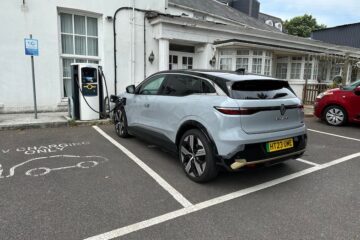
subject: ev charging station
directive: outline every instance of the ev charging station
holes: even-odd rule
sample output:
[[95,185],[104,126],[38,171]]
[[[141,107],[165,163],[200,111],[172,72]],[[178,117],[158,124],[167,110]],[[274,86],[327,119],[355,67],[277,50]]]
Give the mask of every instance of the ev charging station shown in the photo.
[[71,65],[71,81],[68,81],[65,87],[68,94],[69,104],[69,113],[70,117],[74,120],[97,120],[102,118],[104,110],[104,104],[103,83],[101,75],[99,69],[99,65],[95,64],[80,63],[76,63]]

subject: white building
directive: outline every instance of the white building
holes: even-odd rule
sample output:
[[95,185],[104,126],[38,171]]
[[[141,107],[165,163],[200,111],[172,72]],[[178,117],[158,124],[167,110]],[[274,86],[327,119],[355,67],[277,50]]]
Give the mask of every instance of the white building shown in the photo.
[[[338,46],[312,40],[289,36],[263,22],[215,0],[108,0],[104,1],[94,0],[1,0],[0,5],[0,19],[3,24],[1,33],[0,58],[1,69],[0,78],[1,89],[0,100],[0,112],[14,112],[33,111],[33,102],[30,57],[24,55],[24,39],[30,35],[39,40],[40,54],[35,60],[36,82],[38,109],[44,111],[55,111],[66,104],[66,93],[63,86],[65,81],[69,81],[70,75],[69,67],[72,62],[100,63],[103,67],[111,93],[124,91],[127,85],[140,83],[144,78],[160,70],[190,68],[235,70],[243,67],[249,72],[277,77],[288,80],[300,96],[306,78],[310,84],[320,81],[329,81],[334,75],[345,73],[350,80],[351,68],[360,58],[360,49]],[[148,58],[153,55],[153,62]],[[113,30],[115,25],[116,36]]]

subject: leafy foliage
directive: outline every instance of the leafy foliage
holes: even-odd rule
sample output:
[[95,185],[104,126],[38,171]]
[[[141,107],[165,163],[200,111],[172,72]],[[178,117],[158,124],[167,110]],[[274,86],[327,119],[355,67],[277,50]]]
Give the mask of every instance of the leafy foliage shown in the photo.
[[304,15],[295,17],[289,20],[286,20],[284,24],[285,29],[287,30],[289,34],[301,37],[309,37],[311,36],[311,32],[322,29],[326,28],[327,26],[323,24],[318,24],[316,18],[315,18],[311,15],[306,14]]

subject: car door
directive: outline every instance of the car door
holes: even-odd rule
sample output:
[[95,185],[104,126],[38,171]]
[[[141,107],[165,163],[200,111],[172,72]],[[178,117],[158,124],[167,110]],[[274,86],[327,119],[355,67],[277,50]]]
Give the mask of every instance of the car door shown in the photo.
[[197,115],[202,115],[200,111],[207,111],[209,109],[198,107],[208,102],[207,95],[208,93],[213,94],[216,92],[213,86],[205,80],[190,75],[182,74],[169,74],[166,79],[161,95],[157,104],[157,112],[156,117],[158,120],[154,123],[156,128],[161,129],[162,133],[170,139],[173,140],[175,139],[180,122],[190,116]]
[[132,102],[133,112],[132,117],[134,126],[149,129],[147,130],[152,130],[152,124],[154,113],[156,109],[156,104],[158,100],[159,94],[160,91],[166,76],[161,74],[162,75],[156,75],[151,77],[140,85],[136,90],[136,92]]
[[360,96],[359,91],[356,90],[360,87],[360,84],[354,88],[354,90],[348,92],[348,98],[349,96],[348,103],[347,103],[350,109],[351,114],[350,112],[351,117],[358,121],[360,120]]

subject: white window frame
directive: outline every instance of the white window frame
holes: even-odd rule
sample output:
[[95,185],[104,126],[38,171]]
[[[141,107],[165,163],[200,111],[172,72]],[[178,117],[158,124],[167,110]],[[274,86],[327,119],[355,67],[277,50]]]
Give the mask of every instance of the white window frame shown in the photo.
[[[68,77],[64,77],[63,59],[69,59],[89,61],[97,61],[100,65],[103,57],[103,48],[100,46],[103,46],[103,30],[101,22],[102,22],[102,14],[94,13],[87,12],[78,10],[71,10],[62,8],[58,8],[58,35],[59,57],[59,62],[60,70],[59,74],[60,82],[60,93],[63,98],[65,96],[64,89],[64,79],[71,79]],[[97,27],[98,32],[97,36],[98,42],[98,56],[76,55],[77,54],[62,54],[62,41],[61,34],[62,36],[61,27],[61,16],[62,12],[64,14],[68,14],[72,15],[72,23],[73,31],[72,35],[76,36],[75,32],[74,23],[74,15],[89,17],[97,19]],[[85,29],[87,34],[87,20],[86,18],[85,25]],[[73,42],[74,53],[75,53],[75,43]],[[87,46],[87,39],[86,40],[86,52],[88,51]],[[94,36],[88,36],[94,38]],[[73,39],[75,42],[75,36]],[[86,34],[85,37],[87,38]]]
[[231,64],[229,62],[230,70],[234,71],[245,64],[238,64],[238,60],[244,61],[243,60],[248,58],[247,69],[247,73],[254,73],[254,69],[253,60],[256,59],[261,59],[261,63],[257,63],[257,67],[261,67],[260,71],[256,71],[255,75],[258,74],[265,75],[265,66],[266,60],[270,61],[269,70],[269,77],[273,75],[272,67],[273,65],[273,57],[272,59],[273,54],[271,51],[262,49],[260,49],[234,48],[236,49],[222,49],[218,51],[218,58],[219,60],[217,66],[219,70],[222,66],[221,59],[231,59]]

